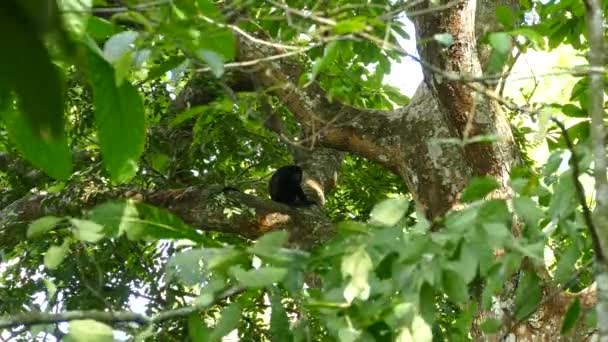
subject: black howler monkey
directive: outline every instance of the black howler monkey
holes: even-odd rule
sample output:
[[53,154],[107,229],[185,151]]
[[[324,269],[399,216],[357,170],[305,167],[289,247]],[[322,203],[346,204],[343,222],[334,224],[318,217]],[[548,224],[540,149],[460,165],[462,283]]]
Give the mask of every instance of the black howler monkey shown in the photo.
[[316,204],[316,202],[309,200],[303,192],[301,184],[303,172],[299,166],[295,165],[289,165],[278,168],[269,181],[269,190],[272,200],[292,206],[308,206]]

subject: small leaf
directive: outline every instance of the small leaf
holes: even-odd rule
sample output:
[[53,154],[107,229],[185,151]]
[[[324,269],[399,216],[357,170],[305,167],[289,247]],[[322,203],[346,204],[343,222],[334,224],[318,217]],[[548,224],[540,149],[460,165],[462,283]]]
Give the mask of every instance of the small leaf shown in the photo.
[[69,322],[69,331],[63,340],[73,342],[114,342],[113,329],[109,326],[91,319],[86,319],[84,320],[74,320]]
[[498,332],[498,331],[502,325],[502,323],[500,320],[493,318],[487,318],[481,323],[480,328],[484,333],[488,334],[492,334]]
[[241,311],[242,309],[239,303],[236,302],[223,309],[221,313],[221,317],[218,322],[211,335],[210,341],[215,341],[219,340],[233,330],[237,328],[241,315]]
[[469,185],[465,188],[461,196],[460,201],[465,203],[472,202],[476,200],[482,199],[491,192],[496,189],[500,187],[500,185],[496,179],[489,177],[476,177],[471,180]]
[[210,335],[209,337],[210,332],[209,329],[198,313],[194,313],[189,316],[188,323],[188,330],[190,341],[209,341]]
[[66,256],[69,249],[70,241],[67,239],[65,239],[62,245],[58,246],[54,245],[49,247],[44,256],[44,263],[47,268],[51,270],[55,270],[59,266]]
[[287,274],[287,268],[269,267],[265,267],[246,271],[239,267],[234,267],[230,269],[232,274],[244,287],[253,288],[259,288],[261,287],[270,286],[283,280]]
[[433,39],[445,47],[450,47],[454,42],[453,36],[449,33],[438,33],[440,34],[435,34],[433,35]]
[[96,223],[92,221],[73,218],[71,218],[70,222],[75,229],[74,236],[77,240],[94,243],[98,241],[104,237],[103,230],[103,226]]
[[398,223],[407,211],[409,206],[409,202],[403,198],[393,198],[391,199],[386,199],[375,205],[370,214],[370,223],[387,226],[392,226]]
[[34,221],[29,224],[27,232],[27,238],[31,238],[42,234],[50,230],[59,223],[65,219],[53,216],[45,216]]

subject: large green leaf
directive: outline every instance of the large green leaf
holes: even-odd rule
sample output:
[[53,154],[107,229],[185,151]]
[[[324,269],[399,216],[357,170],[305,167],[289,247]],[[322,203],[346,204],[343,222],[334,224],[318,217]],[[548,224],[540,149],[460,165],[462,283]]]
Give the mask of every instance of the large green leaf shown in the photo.
[[89,72],[93,90],[93,99],[95,110],[95,118],[97,133],[105,167],[113,181],[119,183],[126,182],[134,176],[137,170],[138,161],[144,149],[145,137],[145,120],[143,103],[140,95],[133,85],[126,81],[121,82],[120,86],[116,85],[114,68],[94,51],[89,51]]
[[29,124],[27,118],[19,113],[10,105],[2,109],[0,113],[8,131],[9,136],[21,154],[30,162],[35,166],[54,178],[64,180],[70,176],[72,171],[72,156],[68,146],[67,137],[61,132],[57,139],[48,140],[34,132]]

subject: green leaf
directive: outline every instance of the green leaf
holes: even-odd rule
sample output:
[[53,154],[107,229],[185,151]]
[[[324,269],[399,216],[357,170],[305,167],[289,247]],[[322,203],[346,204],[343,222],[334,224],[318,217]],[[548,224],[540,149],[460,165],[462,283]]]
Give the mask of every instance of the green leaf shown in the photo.
[[103,230],[103,226],[96,223],[92,221],[73,218],[71,218],[70,222],[75,229],[74,233],[74,237],[78,240],[82,241],[95,243],[104,237]]
[[[182,64],[186,60],[185,56],[180,55],[178,56],[172,56],[167,59],[159,64],[152,67],[148,72],[146,80],[147,81],[153,80],[163,76],[169,71],[177,67]],[[201,107],[205,107],[203,106],[196,106],[192,108]]]
[[492,47],[492,51],[490,57],[490,59],[488,63],[486,72],[489,74],[496,74],[501,72],[507,60],[509,53],[511,49],[511,37],[509,34],[502,32],[496,32],[489,35],[489,42]]
[[111,327],[107,325],[91,319],[86,319],[84,320],[74,320],[69,322],[69,331],[63,340],[73,342],[114,342],[113,331]]
[[476,200],[482,199],[491,192],[496,189],[500,187],[499,183],[496,179],[489,177],[474,177],[469,184],[464,190],[461,196],[460,201],[467,203],[472,202]]
[[105,19],[94,16],[88,16],[87,27],[87,32],[93,39],[102,41],[107,39],[110,36],[115,33],[115,28],[113,24],[109,21]]
[[537,227],[539,221],[544,217],[544,213],[542,211],[534,201],[528,197],[519,196],[513,199],[513,204],[515,211],[526,223],[528,225],[532,227]]
[[209,269],[213,271],[223,271],[241,262],[245,254],[241,251],[231,247],[227,247],[223,248],[203,248],[203,259]]
[[398,223],[407,211],[409,206],[409,202],[403,198],[393,198],[391,199],[386,199],[375,205],[370,214],[370,223],[387,226],[392,226]]
[[474,279],[477,273],[478,269],[479,261],[477,256],[477,252],[472,248],[465,248],[467,247],[461,249],[459,258],[457,262],[450,263],[450,268],[454,271],[462,275],[463,279],[467,284]]
[[344,278],[350,277],[349,283],[348,283],[343,292],[344,298],[350,303],[356,298],[363,300],[367,300],[370,293],[369,275],[373,268],[373,264],[371,259],[364,247],[360,245],[352,254],[343,256],[341,266],[341,271]]
[[202,319],[199,313],[195,312],[188,317],[188,334],[190,337],[190,341],[209,341],[209,328]]
[[500,327],[502,326],[502,322],[500,320],[493,318],[487,318],[481,323],[480,328],[484,333],[489,334],[493,334],[499,331]]
[[445,47],[449,47],[454,43],[454,39],[452,35],[449,33],[438,33],[440,34],[435,34],[433,35],[433,39]]
[[335,26],[333,27],[333,31],[337,34],[346,34],[359,32],[365,30],[367,26],[367,18],[360,16],[349,19],[337,22]]
[[[31,18],[25,10],[14,1],[0,1],[0,40],[5,48],[4,52],[0,56],[0,72],[1,78],[17,95],[19,106],[23,113],[23,118],[18,119],[22,128],[27,128],[28,132],[19,133],[21,136],[26,135],[46,144],[54,143],[59,144],[65,143],[64,128],[64,109],[63,86],[60,75],[52,61],[41,36],[44,32],[35,19],[48,20],[50,25],[53,18]],[[64,179],[68,176],[61,177],[51,174],[51,176]],[[35,159],[30,161],[40,168],[46,169],[34,163]],[[66,161],[58,158],[58,164]]]
[[136,203],[137,210],[143,223],[145,223],[145,229],[144,236],[160,239],[188,239],[195,242],[205,243],[209,243],[211,240],[202,235],[193,227],[185,223],[178,217],[166,210],[141,203]]
[[[8,135],[23,156],[36,167],[41,169],[51,177],[57,179],[64,180],[68,179],[72,172],[72,157],[65,134],[59,133],[57,139],[46,139],[34,133],[25,116],[17,112],[10,104],[8,107],[0,109],[0,115],[4,122],[8,131]],[[0,65],[0,73],[2,67]],[[2,63],[0,58],[0,64]]]
[[210,332],[208,327],[205,323],[201,318],[199,313],[194,313],[189,316],[188,321],[188,330],[190,341],[209,341],[210,336]]
[[277,342],[290,341],[292,340],[291,335],[289,319],[281,301],[281,297],[279,291],[275,289],[271,294],[270,298],[271,304],[270,330],[271,338],[271,342]]
[[420,288],[419,301],[419,305],[420,315],[424,318],[427,323],[432,324],[434,323],[436,315],[435,300],[435,292],[432,286],[425,281]]
[[219,78],[223,75],[224,71],[224,60],[220,54],[212,50],[204,49],[198,50],[198,55],[210,68],[215,77]]
[[177,253],[171,256],[167,262],[166,269],[166,277],[168,281],[176,277],[186,286],[193,286],[201,283],[204,279],[203,270],[201,266],[204,254],[203,249],[193,249]]
[[107,62],[94,52],[89,51],[89,76],[93,89],[93,101],[95,109],[95,119],[100,147],[105,167],[113,181],[119,183],[126,182],[135,175],[139,159],[144,149],[145,137],[145,123],[143,103],[138,91],[128,82],[122,82],[120,86],[116,86],[114,69]]
[[552,218],[556,218],[563,219],[569,216],[575,209],[578,204],[576,193],[576,191],[572,177],[572,171],[570,170],[560,175],[558,183],[554,187],[554,192],[549,205],[549,212]]
[[501,5],[500,5],[496,7],[496,16],[498,20],[505,28],[509,28],[513,27],[516,20],[516,18],[513,12],[513,8],[509,6]]
[[497,32],[489,34],[489,42],[494,50],[501,54],[506,54],[510,52],[511,46],[511,37],[509,34],[502,32]]
[[467,285],[462,276],[458,273],[454,271],[450,270],[444,270],[442,276],[442,286],[444,290],[450,299],[455,303],[465,303],[468,299],[468,292]]
[[132,31],[123,31],[116,34],[109,38],[104,45],[103,51],[104,57],[107,61],[113,64],[122,58],[125,54],[134,50],[134,43],[138,36],[138,32]]
[[42,234],[50,230],[59,223],[65,219],[53,216],[45,216],[34,221],[29,224],[27,232],[27,238],[31,238]]
[[572,328],[574,328],[581,314],[581,304],[579,298],[575,298],[570,305],[564,316],[560,332],[563,335],[567,334]]
[[576,263],[580,255],[580,251],[577,245],[573,243],[570,245],[560,257],[555,269],[554,278],[555,281],[560,284],[565,284],[571,279],[573,274],[575,274],[576,267]]
[[276,231],[264,235],[251,247],[249,249],[250,253],[255,254],[261,256],[274,256],[283,245],[287,242],[288,238],[288,233],[284,231]]
[[536,274],[529,272],[524,272],[521,277],[520,282],[516,291],[515,306],[515,318],[520,321],[525,319],[537,310],[537,308],[542,299],[541,279]]
[[275,283],[281,282],[286,276],[288,271],[286,268],[270,267],[264,267],[257,269],[246,271],[239,267],[234,267],[230,269],[232,274],[244,287],[253,288],[259,288],[273,285]]
[[572,104],[566,104],[561,107],[561,109],[563,114],[570,117],[581,118],[586,118],[588,117],[588,113],[584,110],[577,106]]
[[55,270],[59,266],[66,256],[69,249],[70,243],[69,239],[65,239],[62,245],[58,246],[54,245],[49,247],[44,256],[44,263],[47,268],[51,270]]
[[142,237],[145,231],[146,223],[139,218],[139,214],[137,207],[133,201],[111,201],[98,205],[86,214],[88,219],[105,227],[108,235],[117,236],[121,236],[124,232],[130,240],[136,240]]
[[238,325],[241,315],[241,311],[242,309],[239,303],[236,302],[223,309],[221,313],[221,317],[218,322],[211,335],[210,341],[215,341],[220,339],[238,327]]

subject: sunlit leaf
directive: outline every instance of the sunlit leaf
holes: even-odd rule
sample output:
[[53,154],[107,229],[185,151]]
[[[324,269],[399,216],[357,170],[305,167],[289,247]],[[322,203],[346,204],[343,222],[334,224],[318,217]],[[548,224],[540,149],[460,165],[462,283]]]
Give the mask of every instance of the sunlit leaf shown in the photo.
[[344,278],[350,277],[349,281],[343,292],[344,297],[348,302],[352,302],[356,298],[363,300],[367,299],[370,293],[370,286],[368,281],[369,275],[372,270],[373,265],[370,257],[364,247],[358,247],[352,254],[346,255],[343,257],[341,265],[341,271]]
[[50,230],[56,226],[60,222],[64,220],[63,218],[52,216],[45,216],[32,222],[28,226],[27,234],[26,237],[31,238],[40,235]]
[[62,245],[58,246],[54,245],[49,247],[44,256],[44,263],[47,268],[51,270],[57,269],[57,268],[62,262],[67,254],[69,250],[70,242],[68,239],[65,239]]
[[409,203],[406,199],[402,198],[393,198],[391,199],[386,199],[375,205],[370,214],[370,223],[375,224],[389,226],[393,226],[399,222],[408,209]]
[[113,331],[111,327],[100,322],[90,319],[86,319],[82,320],[74,320],[69,322],[69,328],[68,333],[63,340],[73,342],[114,342]]

